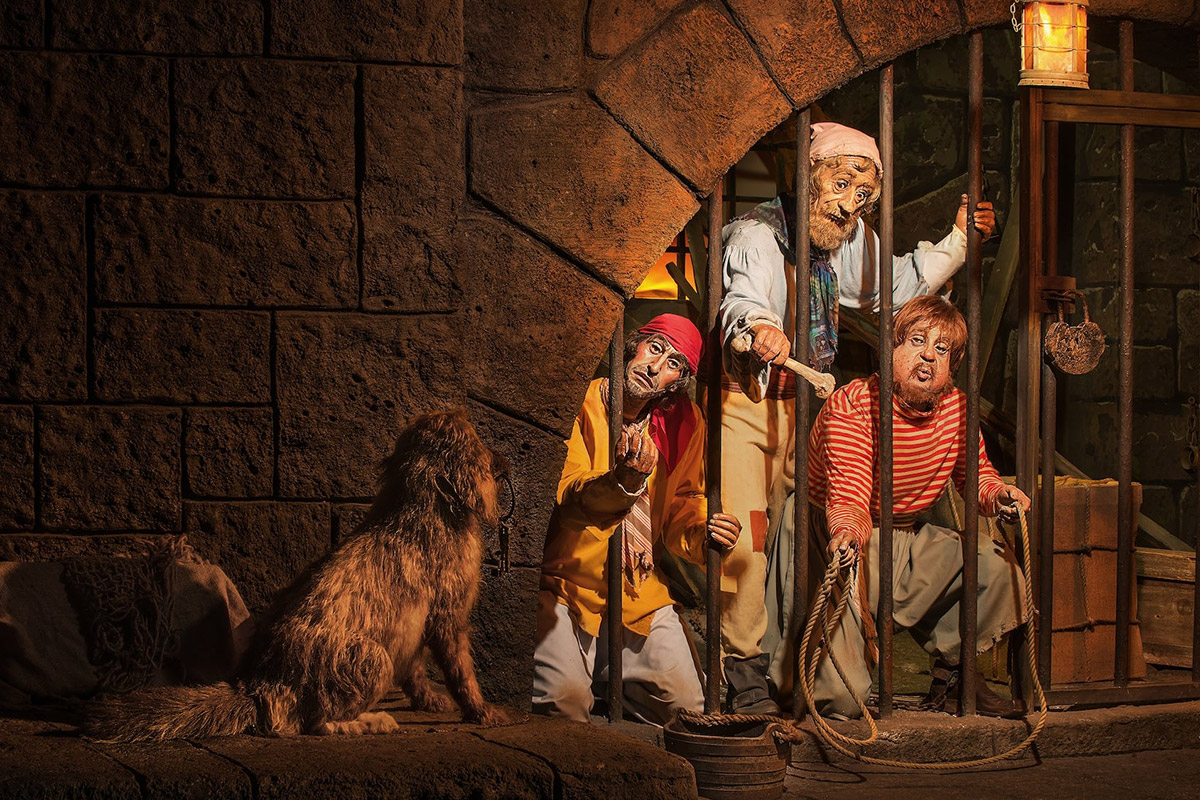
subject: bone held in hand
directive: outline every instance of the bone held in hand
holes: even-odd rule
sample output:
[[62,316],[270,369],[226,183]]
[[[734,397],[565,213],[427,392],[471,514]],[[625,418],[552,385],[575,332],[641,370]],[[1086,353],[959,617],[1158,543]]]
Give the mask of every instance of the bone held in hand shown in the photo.
[[[818,398],[824,399],[828,397],[836,387],[836,381],[832,375],[818,371],[789,357],[782,366],[812,384]],[[733,351],[740,354],[748,352],[751,347],[751,336],[744,334],[733,339],[730,345]]]

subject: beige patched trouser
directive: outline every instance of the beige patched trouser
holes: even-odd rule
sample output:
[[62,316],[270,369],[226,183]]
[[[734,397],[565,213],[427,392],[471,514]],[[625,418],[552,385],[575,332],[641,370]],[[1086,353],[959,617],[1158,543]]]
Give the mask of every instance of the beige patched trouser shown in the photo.
[[[905,629],[931,655],[953,665],[960,660],[959,606],[962,593],[962,539],[950,529],[928,524],[916,531],[896,529],[893,536],[893,619],[898,629]],[[1024,577],[1010,549],[983,534],[978,541],[977,653],[989,651],[1004,635],[1026,620]],[[860,604],[852,597],[830,644],[854,692],[865,701],[872,682],[872,669],[867,659]],[[858,707],[827,655],[819,663],[813,691],[818,713],[859,717]],[[867,580],[869,608],[878,609],[879,530],[874,528],[860,570],[860,580]],[[791,644],[779,648],[771,670],[784,684],[790,684]],[[813,542],[823,550],[828,539],[823,512],[815,508],[811,512]],[[815,586],[820,584],[825,561],[809,557]],[[790,616],[790,599],[784,616]],[[790,542],[780,550],[792,550]],[[781,538],[791,533],[781,530]]]
[[[607,620],[602,624],[597,638],[576,626],[566,606],[558,602],[551,592],[540,591],[534,659],[533,708],[535,712],[587,722],[595,700],[593,683],[607,681]],[[682,621],[670,605],[655,611],[648,636],[640,636],[625,628],[622,656],[623,695],[625,707],[642,721],[661,725],[667,723],[674,708],[703,711],[704,696],[697,665]]]
[[723,511],[736,516],[742,525],[742,536],[724,559],[722,589],[722,644],[726,655],[753,657],[763,652],[762,644],[767,625],[767,613],[764,601],[767,573],[767,554],[775,543],[767,541],[769,532],[780,527],[774,524],[794,486],[794,400],[765,399],[756,404],[741,392],[722,390],[721,489]]

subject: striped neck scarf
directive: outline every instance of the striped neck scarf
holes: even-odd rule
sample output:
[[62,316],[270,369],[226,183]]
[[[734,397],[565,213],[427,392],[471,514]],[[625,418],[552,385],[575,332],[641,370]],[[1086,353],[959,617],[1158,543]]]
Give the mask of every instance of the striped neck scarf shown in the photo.
[[[617,531],[613,535],[621,535],[622,569],[626,591],[636,599],[641,583],[654,571],[653,536],[648,479],[644,489],[637,497],[633,505],[626,513]],[[638,436],[645,436],[657,408],[648,409],[638,420],[623,423],[622,432],[628,431]],[[602,399],[606,408],[610,407],[609,383],[606,379],[601,388]],[[663,454],[660,448],[660,459]]]

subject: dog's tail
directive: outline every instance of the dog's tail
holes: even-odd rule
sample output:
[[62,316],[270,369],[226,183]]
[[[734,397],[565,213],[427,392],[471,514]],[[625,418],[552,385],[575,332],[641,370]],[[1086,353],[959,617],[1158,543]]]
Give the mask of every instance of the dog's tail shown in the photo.
[[233,735],[249,731],[254,727],[257,717],[256,704],[252,697],[227,683],[198,687],[163,687],[141,690],[96,701],[90,704],[85,716],[84,733],[93,739],[111,742],[159,741],[174,739]]

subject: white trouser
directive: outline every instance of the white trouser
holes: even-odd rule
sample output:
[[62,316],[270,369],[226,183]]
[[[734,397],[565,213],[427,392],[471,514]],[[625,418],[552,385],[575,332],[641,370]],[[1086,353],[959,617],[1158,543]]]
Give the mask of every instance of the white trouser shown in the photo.
[[[538,621],[534,658],[533,711],[587,722],[594,702],[593,682],[607,681],[607,623],[602,623],[598,638],[583,631],[574,623],[566,606],[559,603],[549,591],[539,593]],[[655,611],[648,636],[640,636],[625,628],[622,666],[624,706],[641,721],[662,725],[667,721],[675,708],[703,711],[704,696],[695,660],[681,620],[671,606]]]

